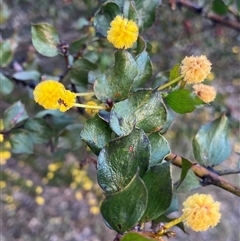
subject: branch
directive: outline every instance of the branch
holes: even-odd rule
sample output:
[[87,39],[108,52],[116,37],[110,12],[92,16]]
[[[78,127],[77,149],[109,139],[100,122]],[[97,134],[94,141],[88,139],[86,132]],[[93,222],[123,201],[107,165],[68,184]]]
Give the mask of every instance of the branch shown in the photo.
[[219,15],[212,13],[207,13],[206,16],[203,12],[203,7],[201,7],[190,1],[186,0],[169,0],[169,4],[170,4],[172,9],[175,9],[177,5],[179,8],[184,7],[197,14],[199,14],[215,23],[221,24],[233,29],[237,31],[240,31],[240,23],[237,19],[236,21],[228,19],[227,17],[223,17]]
[[[193,164],[191,168],[195,174],[197,176],[205,181],[207,180],[208,184],[210,184],[216,186],[234,194],[235,195],[240,197],[240,187],[238,187],[228,181],[216,174],[199,165],[200,164]],[[182,167],[182,157],[174,154],[170,154],[170,155],[166,157],[167,162],[168,161],[172,161],[172,164],[179,167]]]

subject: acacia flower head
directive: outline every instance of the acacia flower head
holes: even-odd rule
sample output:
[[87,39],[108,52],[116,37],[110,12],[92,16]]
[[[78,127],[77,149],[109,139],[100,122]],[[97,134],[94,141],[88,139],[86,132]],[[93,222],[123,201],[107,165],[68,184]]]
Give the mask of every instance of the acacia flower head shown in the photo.
[[46,109],[50,109],[55,110],[53,109],[58,109],[62,112],[64,112],[73,106],[75,102],[76,94],[72,92],[65,89],[64,85],[56,81],[52,80],[46,80],[39,83],[34,90],[33,95],[34,95],[34,99],[38,104],[42,106]]
[[[86,108],[85,110],[87,114],[90,114],[88,115],[92,116],[100,111],[98,109]],[[86,102],[86,105],[93,106],[98,106],[98,105],[95,101],[89,100],[91,101]]]
[[93,97],[94,93],[74,93],[70,91],[65,89],[64,85],[56,81],[52,80],[46,80],[41,82],[40,82],[33,91],[34,99],[38,104],[42,106],[46,109],[50,109],[53,110],[58,109],[62,112],[64,112],[68,110],[74,106],[82,108],[87,108],[101,110],[101,109],[105,109],[105,107],[96,105],[86,105],[78,103],[75,102],[77,96],[85,96],[89,95]]
[[219,211],[220,207],[220,203],[214,201],[212,196],[210,195],[200,194],[196,193],[195,195],[189,196],[183,204],[183,211],[184,223],[189,227],[195,231],[205,231],[211,227],[212,227],[216,226],[219,222],[220,221],[221,215]]
[[110,28],[107,33],[107,38],[109,42],[113,44],[115,48],[122,49],[126,49],[131,48],[136,41],[137,41],[138,35],[138,27],[136,23],[132,20],[129,20],[119,15],[117,15],[110,24]]
[[214,87],[203,84],[196,84],[198,85],[194,85],[193,88],[195,93],[200,99],[206,103],[208,103],[214,100],[216,96],[216,89],[215,91]]
[[185,57],[182,61],[180,69],[181,75],[183,75],[183,80],[186,81],[187,84],[195,84],[203,82],[204,79],[210,74],[211,68],[211,63],[204,54],[200,56],[195,56]]

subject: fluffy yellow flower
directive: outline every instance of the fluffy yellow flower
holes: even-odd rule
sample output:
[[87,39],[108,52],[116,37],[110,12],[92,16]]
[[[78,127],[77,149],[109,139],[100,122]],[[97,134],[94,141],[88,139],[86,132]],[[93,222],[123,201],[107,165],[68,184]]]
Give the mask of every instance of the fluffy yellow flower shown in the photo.
[[46,109],[58,109],[59,107],[59,99],[63,96],[65,89],[64,85],[56,81],[52,80],[47,80],[40,82],[35,88],[33,93],[34,97],[34,99],[38,104],[42,106]]
[[[86,108],[85,110],[87,114],[88,113],[91,117],[92,116],[99,112],[99,109]],[[95,102],[93,101],[90,101],[86,102],[86,105],[93,106],[97,106],[99,105]]]
[[122,17],[118,15],[114,19],[110,24],[111,26],[107,33],[107,38],[109,42],[113,44],[115,48],[122,49],[126,49],[131,48],[136,41],[137,41],[138,35],[138,28],[137,24],[133,21]]
[[182,61],[182,63],[180,69],[181,75],[185,76],[184,77],[184,81],[186,81],[186,83],[191,84],[201,83],[210,73],[211,69],[211,62],[203,55],[194,57],[196,56],[185,57]]
[[187,198],[187,199],[183,204],[183,211],[184,223],[189,227],[195,231],[205,231],[211,227],[212,227],[216,226],[219,222],[220,221],[221,215],[219,211],[220,207],[220,203],[218,202],[214,202],[214,201],[211,195],[199,194],[197,193]]
[[216,89],[215,91],[214,87],[202,84],[196,84],[198,85],[194,85],[193,88],[196,95],[198,95],[199,98],[206,103],[208,103],[214,100],[216,96]]
[[34,95],[34,99],[35,101],[46,109],[50,109],[55,110],[53,109],[58,109],[63,112],[67,111],[69,109],[74,105],[76,97],[76,94],[70,91],[65,89],[64,85],[56,81],[52,80],[47,80],[39,83],[34,90],[33,95]]

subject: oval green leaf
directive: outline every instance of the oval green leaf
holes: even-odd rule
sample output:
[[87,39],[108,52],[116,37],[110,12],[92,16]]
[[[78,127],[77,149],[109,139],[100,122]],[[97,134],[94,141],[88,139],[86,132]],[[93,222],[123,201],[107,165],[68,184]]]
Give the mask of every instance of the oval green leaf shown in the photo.
[[6,109],[4,113],[3,120],[4,130],[6,131],[10,130],[19,124],[20,124],[24,121],[28,119],[28,115],[25,109],[25,107],[22,103],[21,101],[17,101],[11,106],[7,109]]
[[135,225],[136,225],[142,216],[145,211],[147,204],[147,190],[143,182],[138,175],[135,175],[128,185],[122,190],[118,192],[111,195],[108,195],[102,203],[100,209],[102,215],[105,220],[110,227],[119,233],[122,233],[126,231],[131,229]]
[[167,155],[169,155],[171,151],[168,143],[166,139],[158,132],[155,132],[148,135],[151,145],[151,156],[149,166],[153,166],[161,163]]
[[119,101],[127,98],[129,94],[134,78],[138,75],[138,67],[134,59],[130,53],[124,50],[120,50],[115,53],[115,64],[112,68],[107,71],[105,75],[102,75],[98,78],[96,80],[94,84],[94,91],[97,98],[103,102],[106,102],[107,99],[111,99],[113,101]]
[[139,90],[131,94],[129,98],[125,100],[115,104],[110,114],[110,125],[113,131],[120,136],[127,135],[131,132],[134,127],[142,129],[147,133],[158,131],[162,128],[167,118],[167,114],[165,105],[162,101],[162,98],[159,92],[154,92],[151,90]]
[[148,168],[149,161],[150,157],[150,143],[145,133],[141,130],[134,130],[130,135],[118,138],[108,143],[102,150],[99,155],[98,160],[98,170],[97,175],[99,184],[102,189],[107,192],[116,192],[122,189],[127,186],[138,170],[140,177],[144,175]]
[[[141,234],[133,232],[129,232],[125,234],[121,239],[121,241],[156,241],[156,239],[154,239],[144,236],[144,234]],[[161,241],[160,238],[159,241]]]
[[10,94],[13,90],[14,86],[12,82],[6,77],[1,72],[0,74],[0,92],[2,95],[6,95]]
[[155,166],[152,166],[146,174],[142,178],[147,188],[148,192],[148,202],[147,207],[141,221],[146,222],[147,222],[156,218],[161,215],[167,210],[171,203],[173,193],[172,176],[171,178],[170,163],[166,162]]
[[112,132],[108,124],[108,123],[103,120],[97,115],[95,115],[95,116],[91,118],[85,123],[83,128],[80,134],[80,138],[84,141],[95,154],[98,155],[102,148],[110,141]]
[[218,165],[222,162],[228,158],[231,153],[231,147],[230,142],[228,136],[228,121],[225,115],[221,116],[213,121],[202,126],[201,127],[195,136],[193,140],[193,147],[194,155],[197,161],[202,165],[206,167],[212,167]]
[[29,154],[33,153],[33,145],[31,137],[27,131],[22,129],[23,130],[14,130],[12,131],[9,139],[11,146],[11,151],[14,153],[19,154],[24,153]]
[[56,29],[51,25],[47,23],[41,23],[39,24],[33,24],[31,28],[32,40],[33,45],[40,54],[47,57],[53,57],[58,55],[58,46],[60,42],[58,34]]
[[197,108],[203,106],[205,103],[197,96],[191,91],[186,89],[179,89],[169,93],[164,99],[169,106],[176,112],[180,114],[183,114],[192,112]]

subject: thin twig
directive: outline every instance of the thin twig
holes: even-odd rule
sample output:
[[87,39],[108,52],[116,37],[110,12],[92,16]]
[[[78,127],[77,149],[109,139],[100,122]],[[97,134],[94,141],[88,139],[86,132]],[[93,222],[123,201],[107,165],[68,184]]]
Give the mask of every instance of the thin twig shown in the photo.
[[[193,164],[191,168],[195,174],[197,176],[206,182],[207,179],[208,184],[214,185],[227,191],[234,194],[235,195],[240,197],[240,187],[235,186],[235,185],[228,181],[223,178],[217,174],[214,173],[205,168],[198,164]],[[180,167],[182,167],[182,157],[172,153],[166,157],[167,162],[168,161],[171,161],[173,165]]]

